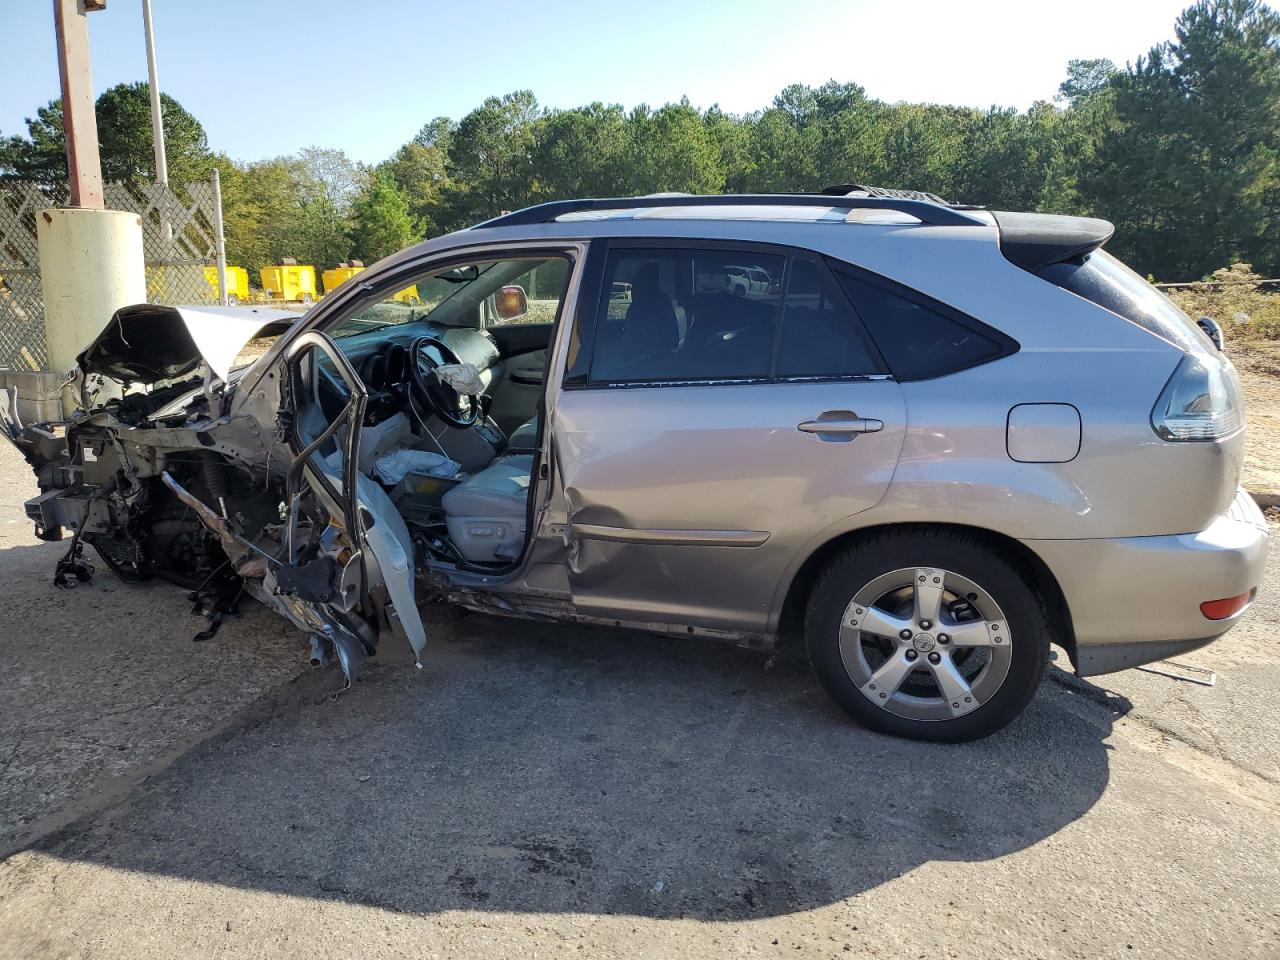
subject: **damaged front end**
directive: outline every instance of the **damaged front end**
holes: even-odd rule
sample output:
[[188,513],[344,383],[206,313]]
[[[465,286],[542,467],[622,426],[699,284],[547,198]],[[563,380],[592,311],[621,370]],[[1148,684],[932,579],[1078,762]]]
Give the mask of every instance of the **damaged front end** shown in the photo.
[[[426,641],[413,599],[413,562],[410,536],[384,493],[354,469],[367,392],[331,340],[307,331],[246,369],[231,370],[237,356],[250,339],[282,333],[297,315],[251,309],[234,311],[140,305],[119,310],[97,340],[79,356],[72,383],[80,404],[64,422],[23,425],[12,402],[0,414],[0,428],[35,469],[41,493],[25,505],[40,539],[69,541],[55,572],[55,584],[66,587],[89,580],[95,571],[84,547],[127,583],[163,579],[183,586],[209,625],[195,639],[207,639],[247,592],[290,620],[310,637],[312,663],[339,662],[350,684],[386,627],[399,634],[419,653]],[[347,382],[347,405],[312,437],[297,430],[298,365],[318,355]]]

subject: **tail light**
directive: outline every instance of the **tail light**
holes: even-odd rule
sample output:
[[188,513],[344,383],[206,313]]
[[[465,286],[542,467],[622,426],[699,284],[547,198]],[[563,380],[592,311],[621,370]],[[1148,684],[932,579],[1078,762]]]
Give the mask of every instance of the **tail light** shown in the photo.
[[1161,393],[1151,413],[1151,425],[1161,438],[1168,441],[1212,441],[1231,435],[1242,427],[1244,420],[1242,400],[1238,384],[1228,364],[1213,357],[1187,354],[1183,358]]

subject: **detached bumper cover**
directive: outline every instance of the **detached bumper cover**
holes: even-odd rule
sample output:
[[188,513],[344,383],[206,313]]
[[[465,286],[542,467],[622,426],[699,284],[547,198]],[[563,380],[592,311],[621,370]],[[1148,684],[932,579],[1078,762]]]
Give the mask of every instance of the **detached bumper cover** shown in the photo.
[[1058,580],[1072,617],[1076,646],[1075,666],[1078,676],[1104,674],[1183,653],[1209,643],[1230,629],[1245,611],[1221,620],[1207,620],[1200,611],[1201,602],[1238,595],[1255,589],[1261,582],[1269,541],[1266,519],[1246,491],[1240,488],[1230,508],[1200,533],[1165,536],[1076,540],[1025,540],[1025,545],[1041,557]]

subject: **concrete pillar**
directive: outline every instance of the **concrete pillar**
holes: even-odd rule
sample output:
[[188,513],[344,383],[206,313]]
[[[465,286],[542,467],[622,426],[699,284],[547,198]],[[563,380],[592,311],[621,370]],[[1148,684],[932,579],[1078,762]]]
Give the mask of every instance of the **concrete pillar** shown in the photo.
[[[45,317],[45,335],[51,371],[60,378],[73,368],[76,356],[100,333],[118,308],[147,300],[141,220],[137,213],[79,208],[50,208],[37,213],[37,235]],[[77,406],[71,390],[63,390],[63,413],[70,413]]]

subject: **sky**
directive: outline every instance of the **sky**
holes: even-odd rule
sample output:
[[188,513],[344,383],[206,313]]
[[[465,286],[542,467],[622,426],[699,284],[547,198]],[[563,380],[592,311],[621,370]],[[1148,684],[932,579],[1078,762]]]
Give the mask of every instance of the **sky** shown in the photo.
[[[286,154],[311,145],[342,148],[354,159],[371,164],[385,159],[436,115],[459,118],[488,97],[527,87],[545,107],[571,107],[593,102],[660,105],[687,96],[694,105],[741,113],[762,109],[788,83],[856,82],[882,100],[1023,107],[1054,96],[1070,58],[1109,58],[1122,66],[1173,35],[1173,21],[1189,0],[873,0],[669,0],[446,3],[430,0],[152,0],[160,86],[203,122],[211,148],[243,162]],[[59,94],[51,0],[0,0],[0,134],[25,133],[24,118]],[[94,92],[147,77],[140,0],[108,0],[106,11],[89,14]]]

